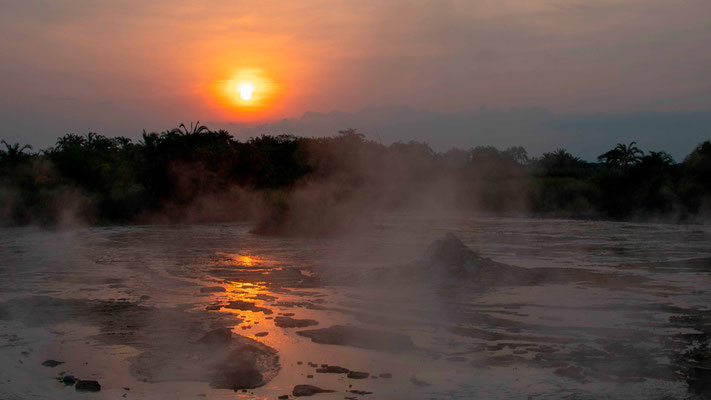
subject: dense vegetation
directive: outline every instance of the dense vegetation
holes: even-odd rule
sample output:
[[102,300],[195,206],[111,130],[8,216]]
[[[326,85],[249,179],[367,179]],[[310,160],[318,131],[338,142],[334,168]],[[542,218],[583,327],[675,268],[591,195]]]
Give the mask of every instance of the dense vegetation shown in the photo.
[[501,151],[493,147],[477,147],[467,150],[455,149],[437,154],[425,143],[413,142],[382,145],[349,128],[335,137],[303,138],[286,135],[257,137],[241,143],[224,130],[212,131],[198,124],[158,133],[144,133],[138,144],[125,137],[108,138],[93,132],[83,136],[68,134],[58,139],[54,147],[33,153],[31,147],[2,142],[5,148],[0,151],[0,224],[13,225],[34,223],[55,224],[68,218],[97,223],[257,219],[263,231],[298,230],[318,224],[330,228],[351,225],[373,211],[413,209],[576,217],[625,219],[666,218],[688,220],[707,215],[711,209],[711,141],[703,142],[679,164],[664,152],[643,152],[634,143],[620,144],[600,156],[596,164],[584,161],[561,149],[531,159],[521,146]]

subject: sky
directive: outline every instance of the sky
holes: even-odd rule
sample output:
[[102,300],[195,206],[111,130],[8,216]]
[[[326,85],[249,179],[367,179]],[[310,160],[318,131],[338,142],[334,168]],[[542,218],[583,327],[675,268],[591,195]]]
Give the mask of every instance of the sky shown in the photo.
[[[589,159],[620,141],[636,140],[644,150],[668,149],[678,159],[711,134],[711,2],[707,0],[625,0],[313,1],[180,1],[0,0],[0,139],[47,148],[62,134],[95,132],[139,138],[142,130],[160,131],[198,120],[214,129],[225,128],[239,136],[288,133],[310,136],[333,134],[350,126],[381,142],[421,140],[442,151],[450,147],[526,145],[533,154],[565,147]],[[243,100],[237,87],[247,81],[254,88],[252,99]]]

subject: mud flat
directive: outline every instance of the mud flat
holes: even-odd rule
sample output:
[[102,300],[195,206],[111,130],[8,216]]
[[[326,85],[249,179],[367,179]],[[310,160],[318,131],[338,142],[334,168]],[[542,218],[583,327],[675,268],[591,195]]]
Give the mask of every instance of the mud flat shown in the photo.
[[130,369],[133,375],[141,381],[152,382],[189,380],[208,382],[213,388],[232,389],[249,389],[263,386],[279,372],[279,358],[275,350],[255,340],[232,333],[230,329],[222,327],[206,332],[202,328],[207,324],[203,314],[170,309],[158,309],[124,301],[100,301],[35,296],[15,299],[0,304],[0,320],[19,321],[30,326],[46,327],[68,321],[96,326],[100,333],[92,337],[105,345],[131,345],[142,352],[130,359]]
[[[315,398],[461,398],[692,399],[709,397],[710,280],[711,228],[599,222],[493,219],[425,221],[395,217],[383,220],[378,230],[358,237],[328,238],[282,238],[251,235],[249,225],[99,227],[63,232],[0,229],[0,396],[12,400],[26,398],[107,398],[183,399],[210,398],[272,399],[293,396],[294,387],[306,384],[335,392],[314,394]],[[101,384],[98,393],[78,393],[71,379]]]

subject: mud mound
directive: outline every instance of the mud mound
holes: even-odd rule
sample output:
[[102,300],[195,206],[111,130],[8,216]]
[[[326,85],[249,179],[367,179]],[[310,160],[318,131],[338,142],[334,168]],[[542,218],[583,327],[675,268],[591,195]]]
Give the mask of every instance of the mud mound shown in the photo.
[[420,280],[427,280],[433,282],[465,282],[480,286],[504,286],[535,285],[557,283],[582,282],[609,288],[643,284],[647,279],[643,277],[616,273],[604,273],[585,269],[571,268],[524,268],[497,262],[481,256],[463,244],[459,238],[451,232],[432,242],[418,259],[409,267],[409,271]]
[[496,262],[490,259],[481,256],[464,245],[458,237],[452,233],[447,234],[431,243],[420,257],[414,263],[418,272],[425,274],[436,280],[457,278],[462,279],[475,280],[483,284],[497,284],[501,285],[526,283],[536,279],[536,274],[528,269]]

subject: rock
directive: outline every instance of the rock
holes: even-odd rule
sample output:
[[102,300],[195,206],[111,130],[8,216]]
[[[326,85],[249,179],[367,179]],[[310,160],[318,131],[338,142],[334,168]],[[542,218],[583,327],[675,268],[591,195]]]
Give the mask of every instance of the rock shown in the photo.
[[68,386],[74,385],[77,381],[77,379],[72,375],[65,375],[59,379],[60,382]]
[[100,391],[101,390],[101,386],[100,385],[97,381],[93,380],[78,380],[76,383],[75,388],[77,391],[96,392]]
[[197,342],[201,344],[212,346],[220,345],[221,346],[229,344],[232,338],[232,331],[228,328],[223,327],[208,332],[201,338]]
[[282,400],[290,398],[289,397],[289,395],[282,395],[277,398],[281,400]]
[[311,326],[318,325],[317,321],[309,319],[296,319],[286,316],[278,316],[274,318],[274,322],[277,327],[286,328],[302,328]]
[[270,333],[268,332],[257,332],[259,333],[255,333],[254,336],[259,337],[263,337],[268,335]]
[[64,363],[65,362],[60,361],[52,360],[54,359],[50,359],[43,362],[42,365],[46,367],[50,367],[53,368]]
[[370,375],[369,373],[365,372],[354,371],[350,371],[347,376],[347,378],[354,379],[365,379],[369,377]]
[[321,368],[316,369],[317,374],[318,373],[335,373],[339,374],[348,373],[351,371],[349,369],[338,366],[326,366]]
[[372,394],[372,392],[359,390],[349,390],[349,392],[355,394],[359,395],[363,395]]
[[315,394],[322,393],[328,393],[335,392],[332,390],[324,389],[311,385],[301,384],[303,385],[297,385],[293,388],[292,395],[297,397],[306,396],[311,396]]
[[244,311],[261,312],[266,315],[274,313],[268,309],[256,306],[256,304],[252,302],[248,302],[240,300],[236,300],[238,301],[233,301],[226,305],[225,308],[236,309]]
[[414,349],[414,345],[410,337],[406,335],[342,325],[335,325],[328,328],[300,331],[297,332],[298,335],[308,337],[315,343],[324,344],[346,345],[355,347],[386,351],[397,352]]
[[200,292],[203,293],[209,293],[226,292],[226,290],[224,287],[220,286],[214,286],[210,287],[204,287],[200,289]]
[[392,374],[390,373],[382,373],[378,375],[381,378],[389,379],[392,378]]

